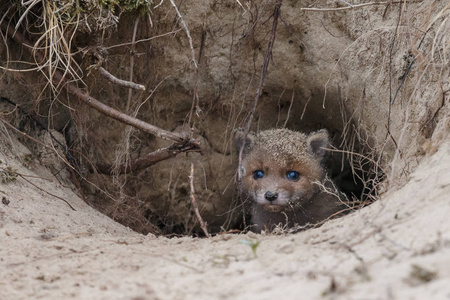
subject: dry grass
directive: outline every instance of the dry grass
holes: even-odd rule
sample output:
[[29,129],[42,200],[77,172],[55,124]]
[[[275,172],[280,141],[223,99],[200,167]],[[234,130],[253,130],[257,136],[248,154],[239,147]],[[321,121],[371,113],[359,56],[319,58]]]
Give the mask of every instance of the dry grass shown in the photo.
[[[380,141],[379,133],[374,132],[372,124],[359,112],[364,100],[362,95],[358,106],[348,106],[348,99],[342,98],[339,104],[342,124],[331,124],[330,129],[340,133],[341,144],[329,150],[342,159],[351,171],[353,177],[348,180],[361,184],[361,193],[352,198],[348,210],[361,207],[378,199],[385,174],[389,174],[391,183],[399,169],[405,168],[403,154],[408,138],[408,129],[411,123],[410,112],[414,94],[418,93],[423,84],[423,80],[431,72],[441,75],[448,73],[448,57],[450,42],[448,38],[450,9],[448,5],[436,15],[431,13],[426,25],[417,29],[409,23],[411,16],[404,12],[403,1],[399,7],[398,26],[388,26],[369,30],[354,39],[340,55],[325,87],[318,87],[325,91],[323,106],[329,103],[324,101],[329,88],[339,82],[337,74],[347,61],[354,59],[355,52],[362,44],[372,46],[371,41],[380,39],[380,58],[367,67],[372,70],[363,81],[369,85],[380,85],[384,78],[389,78],[392,91],[398,90],[398,99],[393,94],[389,105],[390,114],[392,102],[406,104],[405,114],[394,116],[403,119],[393,128],[388,115],[385,141]],[[198,32],[189,27],[188,16],[183,16],[186,10],[175,8],[171,11],[175,19],[170,33],[140,40],[137,32],[144,23],[134,18],[134,30],[130,30],[131,41],[103,48],[106,52],[98,56],[105,60],[92,62],[91,67],[112,58],[106,51],[118,51],[122,47],[131,60],[125,62],[129,68],[126,74],[131,81],[137,77],[133,73],[138,72],[134,55],[143,49],[137,46],[159,36],[174,35],[184,43],[185,60],[194,64],[196,75],[193,89],[186,92],[193,94],[192,109],[184,115],[184,128],[190,128],[190,134],[205,135],[205,144],[215,152],[224,151],[220,167],[212,172],[203,159],[198,165],[194,184],[197,192],[217,187],[207,175],[222,172],[233,165],[230,161],[235,154],[231,136],[234,129],[245,126],[257,130],[266,126],[260,114],[261,106],[252,107],[254,91],[263,86],[258,57],[258,53],[267,51],[266,58],[267,64],[272,64],[271,50],[266,48],[270,33],[269,27],[273,3],[265,0],[258,9],[247,3],[236,1],[240,13],[248,16],[248,23],[232,29],[238,33],[230,46],[230,75],[235,81],[228,98],[217,96],[219,100],[201,99],[197,87],[202,85],[202,65],[197,65],[196,51],[205,45],[197,45]],[[16,6],[8,10],[1,22],[7,22],[17,30],[30,32],[34,50],[45,53],[44,59],[32,61],[30,71],[38,70],[44,75],[53,101],[61,99],[61,86],[51,81],[56,71],[61,72],[80,87],[86,87],[85,80],[89,66],[82,65],[81,61],[99,49],[78,49],[75,41],[79,32],[100,32],[99,45],[103,47],[103,39],[107,31],[116,26],[120,12],[112,10],[101,10],[96,1],[85,1],[90,9],[83,11],[74,0],[55,1],[29,0],[20,9]],[[133,226],[137,230],[147,231],[156,230],[149,221],[148,214],[159,214],[151,220],[167,224],[168,228],[182,227],[185,234],[193,233],[197,228],[195,215],[183,214],[189,209],[189,203],[181,208],[180,202],[189,200],[188,193],[181,192],[189,180],[187,176],[191,157],[174,161],[167,188],[154,187],[161,190],[161,197],[153,201],[171,202],[160,206],[172,210],[181,209],[179,214],[171,212],[163,213],[153,210],[147,199],[140,199],[136,192],[139,185],[152,184],[144,181],[162,175],[156,170],[140,174],[119,174],[118,169],[129,162],[145,148],[151,148],[153,141],[148,141],[135,129],[116,126],[117,147],[107,147],[95,157],[112,159],[116,172],[112,177],[98,174],[98,179],[89,183],[103,200],[93,204],[115,219]],[[172,122],[165,120],[175,114],[176,109],[157,109],[167,104],[153,102],[153,94],[164,80],[159,78],[145,82],[146,92],[129,93],[125,106],[126,112],[136,117],[140,114],[174,128],[178,125],[180,112]],[[88,166],[95,148],[105,147],[96,137],[88,135],[92,117],[80,110],[76,112],[79,132],[79,158]],[[276,124],[290,127],[291,120],[298,117],[303,118],[315,100],[310,97],[301,109],[295,107],[294,102],[301,88],[293,89],[282,87],[283,92],[276,97],[279,105],[282,98],[291,98],[283,114],[279,108]],[[390,69],[394,63],[389,56],[389,50],[403,48],[412,52],[416,62],[405,76],[405,86],[398,86]],[[202,122],[218,112],[226,116],[226,128],[220,132],[220,146],[208,142]],[[254,56],[253,67],[243,71],[250,73],[247,77],[234,74],[238,68],[232,64],[243,56]],[[224,230],[233,224],[232,219],[247,204],[234,198],[230,205]],[[426,31],[429,47],[417,48],[417,37],[422,37]],[[221,193],[234,189],[233,178],[228,178],[228,184]],[[413,93],[407,101],[404,91],[408,88]],[[293,232],[290,228],[279,228],[280,233]],[[394,156],[387,159],[386,154],[394,148]],[[345,10],[352,11],[359,6],[347,6]],[[15,70],[7,64],[1,68],[11,71]],[[315,111],[317,120],[323,118],[320,112]],[[169,48],[174,44],[161,44],[161,48]],[[90,86],[91,90],[104,88],[100,86]],[[121,106],[117,100],[110,100],[114,105]],[[202,63],[211,57],[212,53],[208,53]],[[204,31],[209,33],[206,20]],[[400,134],[393,131],[398,128],[400,123]],[[287,28],[280,26],[277,33]],[[105,89],[110,97],[114,93]],[[422,72],[417,75],[415,66]],[[89,187],[84,187],[89,195]],[[258,117],[252,122],[253,115]]]

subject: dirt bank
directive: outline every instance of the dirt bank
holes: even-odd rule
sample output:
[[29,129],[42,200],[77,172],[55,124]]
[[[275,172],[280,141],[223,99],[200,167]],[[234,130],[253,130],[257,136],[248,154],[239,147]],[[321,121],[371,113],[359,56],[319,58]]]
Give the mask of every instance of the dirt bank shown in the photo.
[[[242,227],[242,212],[233,186],[237,160],[231,135],[234,129],[245,126],[256,92],[273,25],[274,0],[240,5],[238,1],[200,1],[180,4],[178,11],[187,26],[187,31],[169,0],[154,8],[150,18],[128,12],[120,14],[113,25],[104,30],[87,29],[84,21],[79,24],[70,42],[80,50],[72,53],[72,69],[79,77],[78,86],[102,103],[168,131],[192,133],[202,147],[203,155],[195,153],[160,162],[155,166],[126,175],[113,176],[95,173],[92,166],[101,163],[119,166],[170,144],[142,131],[125,126],[91,109],[69,93],[50,90],[43,73],[4,71],[0,81],[0,95],[17,103],[26,111],[37,110],[44,123],[61,134],[79,165],[76,181],[80,182],[86,202],[118,221],[142,233],[155,232],[155,226],[163,233],[191,234],[200,231],[189,197],[189,175],[191,162],[195,165],[194,183],[200,210],[212,233]],[[256,131],[276,127],[283,127],[306,132],[326,127],[331,132],[334,145],[344,152],[354,168],[375,168],[387,177],[386,185],[404,183],[423,155],[440,141],[447,125],[449,80],[448,59],[449,8],[445,1],[422,1],[337,9],[334,1],[303,1],[284,1],[281,7],[271,58],[251,128]],[[36,59],[27,55],[27,49],[8,37],[1,49],[1,60],[9,69],[24,69],[22,61],[35,63]],[[9,106],[4,118],[34,136],[43,134],[32,122]],[[99,73],[99,65],[121,79],[130,79],[145,86],[146,90],[131,90],[110,82]],[[54,15],[40,2],[24,18],[39,28],[48,25],[40,14]],[[24,12],[3,4],[0,8],[12,24],[19,21]],[[51,41],[52,36],[27,33],[24,21],[17,31],[33,41]],[[53,166],[60,180],[73,181],[70,175]],[[59,29],[70,31],[71,25],[63,18]],[[102,15],[92,13],[84,19],[97,15],[101,24],[109,26]],[[70,8],[73,2],[66,0],[68,13],[80,12]],[[55,64],[64,70],[64,63],[53,56]],[[323,12],[307,8],[332,8]]]
[[[8,205],[0,204],[0,299],[7,299],[217,299],[272,299],[277,296],[287,299],[364,299],[448,299],[450,292],[449,282],[450,248],[449,196],[450,190],[450,144],[447,139],[433,155],[427,156],[403,187],[388,192],[376,203],[351,215],[327,223],[323,226],[293,235],[220,235],[210,239],[182,238],[157,238],[152,235],[143,236],[115,222],[86,205],[72,190],[59,184],[48,171],[41,168],[32,173],[3,148],[0,154],[2,166],[11,166],[40,189],[21,178],[1,186],[2,197],[10,201]],[[255,256],[250,246],[242,241],[259,242]],[[17,151],[27,151],[16,141],[12,140]],[[76,211],[62,201],[48,193],[63,197]]]
[[[194,184],[200,211],[213,233],[241,227],[242,213],[235,191],[234,181],[237,159],[231,136],[235,128],[245,126],[255,95],[273,23],[274,1],[255,2],[233,1],[183,1],[178,8],[190,32],[186,31],[169,0],[152,9],[151,19],[130,12],[108,19],[114,25],[106,30],[87,33],[88,17],[75,35],[62,35],[71,42],[79,88],[107,105],[174,133],[191,132],[204,153],[183,154],[140,171],[124,175],[98,174],[93,167],[99,162],[119,165],[166,146],[170,143],[108,118],[85,105],[65,90],[51,90],[42,72],[14,72],[38,61],[10,36],[0,43],[0,176],[0,299],[274,299],[450,299],[450,201],[450,76],[449,63],[450,7],[446,1],[395,1],[381,5],[347,6],[341,1],[283,1],[271,59],[251,129],[255,131],[277,127],[306,131],[328,128],[339,153],[346,153],[347,171],[369,165],[385,176],[381,184],[364,180],[374,191],[367,197],[378,202],[314,229],[292,234],[219,234],[208,240],[190,237],[200,231],[189,197],[189,166],[195,164]],[[23,7],[15,11],[7,0],[0,7],[9,25],[22,21],[16,32],[39,44],[39,23],[47,1],[34,1],[25,18]],[[147,90],[133,91],[111,83],[99,75],[98,64],[118,77],[143,84]],[[48,133],[70,147],[69,157]],[[180,237],[170,239],[147,232],[174,233]],[[76,159],[70,170],[63,162],[63,157]],[[50,130],[38,125],[37,118]],[[17,102],[17,107],[2,100]]]

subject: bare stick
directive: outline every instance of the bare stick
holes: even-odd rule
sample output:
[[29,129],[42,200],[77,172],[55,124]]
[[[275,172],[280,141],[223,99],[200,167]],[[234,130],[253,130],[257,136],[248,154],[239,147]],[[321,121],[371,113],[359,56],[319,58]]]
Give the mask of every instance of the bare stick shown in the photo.
[[[386,6],[392,4],[402,3],[406,1],[388,1],[386,2],[374,2],[366,3],[351,5],[347,3],[349,6],[334,8],[299,8],[300,11],[323,12],[334,11],[350,10],[364,7],[369,6]],[[422,2],[422,0],[419,0],[415,1],[409,1],[406,3],[415,3]]]
[[190,139],[186,136],[164,130],[148,123],[125,114],[106,105],[102,103],[76,87],[73,83],[69,82],[61,77],[59,73],[55,73],[53,80],[57,81],[62,80],[66,82],[65,88],[71,93],[75,95],[83,102],[87,104],[98,111],[108,116],[121,122],[139,129],[143,131],[154,135],[160,138],[167,140],[171,140],[178,143],[195,143],[194,139]]
[[12,125],[7,121],[0,117],[0,122],[12,129],[23,136],[41,145],[42,146],[51,150],[53,150],[53,148],[38,140],[32,137],[24,132],[21,131]]
[[304,116],[304,115],[306,111],[307,106],[309,103],[312,97],[313,96],[310,96],[305,104],[302,114],[300,118],[302,121]]
[[203,220],[199,212],[198,208],[198,204],[195,198],[194,181],[193,183],[194,177],[194,165],[195,164],[191,163],[191,170],[189,178],[190,180],[190,188],[191,190],[190,195],[191,199],[194,209],[196,215],[200,224],[200,226],[205,234],[207,238],[211,237],[207,229],[207,225]]
[[[24,174],[20,173],[16,171],[14,171],[14,174],[16,174],[21,177],[25,177],[34,178],[45,180],[49,182],[51,182],[53,181],[49,178],[44,177],[40,176]],[[6,171],[6,168],[0,167],[1,170]]]
[[337,1],[341,2],[350,7],[351,7],[355,6],[351,4],[344,0],[339,0]]
[[[159,35],[143,39],[138,40],[133,44],[138,44],[139,43],[149,41],[158,38],[178,33],[181,29],[177,29],[177,30],[172,31]],[[134,42],[126,42],[128,43],[123,43],[110,46],[105,48],[106,49],[111,49],[119,47],[131,45]]]
[[244,130],[243,143],[242,147],[240,149],[239,156],[238,179],[239,183],[242,179],[242,165],[243,151],[245,147],[245,142],[251,126],[256,109],[260,96],[263,84],[267,71],[269,62],[272,54],[272,50],[275,39],[277,25],[278,23],[278,18],[280,14],[280,10],[282,2],[282,0],[276,0],[275,7],[273,15],[273,23],[271,33],[263,64],[261,71],[260,81],[259,82],[255,96],[254,103],[247,122],[246,126]]
[[120,79],[114,76],[102,67],[99,67],[99,71],[101,75],[111,82],[118,85],[128,88],[139,90],[145,90],[145,86],[140,84],[138,84],[133,82]]
[[290,117],[290,113],[293,105],[295,93],[295,89],[294,87],[293,91],[290,104],[288,110],[286,119],[283,126],[285,128],[287,124]]
[[[95,165],[96,170],[100,173],[109,175],[116,174],[120,175],[139,171],[144,169],[159,162],[175,156],[183,152],[198,151],[194,148],[179,147],[179,144],[174,144],[168,147],[159,149],[135,160],[131,161],[129,165],[127,164],[122,165],[117,168],[112,164],[104,163],[100,163]],[[93,168],[89,171],[93,172]]]
[[192,55],[192,62],[193,62],[196,69],[198,68],[198,65],[196,60],[195,59],[195,53],[191,36],[187,26],[178,9],[176,5],[173,0],[170,0],[171,3],[175,10],[180,22],[182,25],[185,31],[188,38]]
[[[135,49],[135,45],[137,30],[139,22],[139,17],[137,17],[134,24],[134,28],[133,32],[132,43],[130,49],[130,68],[129,81],[131,82],[133,81],[134,61]],[[129,113],[132,97],[133,92],[131,88],[128,92],[128,96],[125,113]]]
[[[198,142],[184,134],[180,134],[167,131],[151,124],[125,114],[104,104],[80,89],[76,85],[63,75],[60,71],[56,70],[51,80],[58,85],[63,85],[68,92],[76,96],[84,103],[98,111],[114,119],[166,140],[170,140],[185,145],[194,145],[199,151],[200,149]],[[33,55],[37,62],[44,61],[44,56],[40,51],[36,50],[33,51],[31,44],[25,37],[17,32],[15,34],[13,28],[7,26],[6,24],[2,23],[2,27],[8,34],[11,37],[18,43],[23,45],[25,49]]]
[[35,187],[39,190],[44,192],[58,199],[63,201],[64,202],[74,211],[76,211],[76,209],[66,200],[45,190],[41,188],[24,177],[22,174],[16,173],[16,174],[29,183]]
[[398,145],[393,158],[391,162],[391,169],[390,174],[388,178],[388,182],[391,183],[393,182],[396,168],[396,162],[398,158],[401,154],[401,150],[400,148],[403,141],[403,138],[410,122],[409,117],[410,114],[413,109],[411,107],[411,103],[419,86],[419,84],[422,80],[428,69],[430,65],[430,63],[428,63],[423,70],[419,78],[418,79],[416,84],[408,100],[407,107],[404,119],[404,123],[401,130],[400,137],[397,139]]
[[[136,44],[150,41],[164,36],[171,35],[176,33],[181,30],[181,28],[176,30],[167,32],[162,34],[153,36],[148,38],[137,40],[134,44]],[[106,49],[111,49],[119,47],[127,46],[133,44],[133,43],[134,42],[130,42],[126,43],[118,44],[107,47],[104,48]]]

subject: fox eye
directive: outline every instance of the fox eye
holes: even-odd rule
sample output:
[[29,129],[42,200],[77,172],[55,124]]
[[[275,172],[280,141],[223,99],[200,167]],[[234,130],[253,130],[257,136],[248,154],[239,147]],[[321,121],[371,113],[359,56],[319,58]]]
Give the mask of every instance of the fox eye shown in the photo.
[[255,170],[253,173],[253,178],[256,180],[263,178],[265,176],[264,171],[260,170]]
[[295,171],[288,171],[286,174],[286,176],[289,180],[294,181],[298,181],[300,177],[300,176],[299,172]]

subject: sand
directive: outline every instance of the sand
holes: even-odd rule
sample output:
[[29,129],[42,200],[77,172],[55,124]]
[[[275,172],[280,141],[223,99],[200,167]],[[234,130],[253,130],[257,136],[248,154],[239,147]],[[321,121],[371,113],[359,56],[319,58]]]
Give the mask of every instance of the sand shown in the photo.
[[[0,192],[4,200],[0,205],[0,299],[193,299],[446,299],[450,297],[450,143],[447,135],[434,154],[424,157],[405,186],[391,188],[374,204],[340,219],[330,221],[321,227],[294,234],[277,235],[259,234],[226,234],[207,239],[187,237],[171,239],[138,234],[106,217],[83,202],[73,186],[63,186],[43,167],[25,168],[17,158],[29,151],[12,137],[10,141],[15,148],[2,147],[0,153],[2,171],[9,166],[21,174],[16,180],[0,184]],[[259,242],[255,254],[249,244]],[[76,210],[72,210],[66,203],[50,194],[63,198]]]

